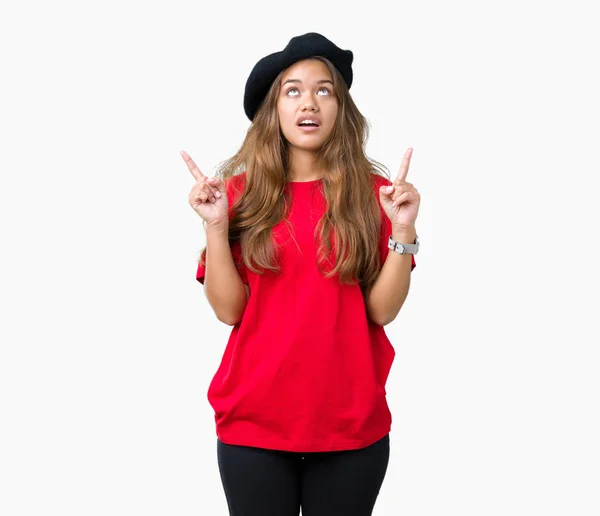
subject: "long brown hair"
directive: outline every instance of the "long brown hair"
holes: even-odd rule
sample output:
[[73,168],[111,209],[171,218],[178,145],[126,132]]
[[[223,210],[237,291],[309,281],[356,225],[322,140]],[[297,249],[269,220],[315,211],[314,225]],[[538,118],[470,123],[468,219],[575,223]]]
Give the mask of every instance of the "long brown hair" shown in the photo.
[[[341,283],[353,284],[357,279],[363,290],[372,286],[380,270],[379,251],[380,225],[383,214],[376,194],[375,177],[380,172],[389,179],[389,173],[384,166],[366,156],[365,148],[369,133],[369,123],[356,106],[341,75],[329,60],[320,56],[312,58],[324,62],[331,72],[338,101],[338,114],[331,136],[317,153],[318,162],[324,164],[323,189],[327,210],[317,225],[315,232],[319,238],[317,266],[327,279],[337,273]],[[276,78],[257,113],[238,152],[218,166],[216,175],[225,181],[238,173],[246,172],[244,192],[228,210],[235,212],[229,222],[229,243],[239,240],[243,262],[250,271],[261,274],[260,268],[278,272],[277,253],[272,237],[272,228],[287,217],[290,204],[284,188],[287,180],[287,143],[280,129],[277,105],[284,70]],[[335,242],[335,263],[331,271],[324,272],[323,263],[330,263],[332,234]],[[200,264],[205,265],[206,245],[201,253]]]

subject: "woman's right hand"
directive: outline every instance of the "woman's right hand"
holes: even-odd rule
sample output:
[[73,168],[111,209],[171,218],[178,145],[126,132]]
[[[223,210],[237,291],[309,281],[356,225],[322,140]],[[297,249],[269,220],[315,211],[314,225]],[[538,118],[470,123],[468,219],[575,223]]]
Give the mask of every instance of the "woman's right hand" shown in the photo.
[[227,228],[229,223],[228,216],[228,200],[225,186],[221,178],[204,176],[192,159],[184,150],[180,152],[191,173],[197,181],[193,187],[189,195],[189,202],[194,211],[212,227]]

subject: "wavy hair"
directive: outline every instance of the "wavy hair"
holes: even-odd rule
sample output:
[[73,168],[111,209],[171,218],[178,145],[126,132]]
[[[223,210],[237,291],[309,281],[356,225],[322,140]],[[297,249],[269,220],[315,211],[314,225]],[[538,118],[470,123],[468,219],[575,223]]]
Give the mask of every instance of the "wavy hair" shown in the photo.
[[[317,265],[320,272],[329,278],[338,273],[341,284],[355,284],[357,280],[363,291],[373,285],[381,267],[379,251],[381,217],[385,216],[375,193],[375,175],[390,178],[386,167],[367,157],[365,149],[369,134],[369,123],[356,106],[341,75],[329,60],[320,56],[311,58],[324,62],[332,74],[335,94],[338,101],[338,113],[331,136],[316,153],[318,161],[326,172],[322,175],[323,193],[327,207],[315,230],[315,237],[319,238]],[[219,164],[216,175],[225,181],[242,172],[246,173],[244,191],[230,208],[229,233],[230,245],[239,240],[242,260],[248,270],[262,275],[261,269],[278,272],[277,251],[272,235],[273,228],[283,220],[289,225],[287,218],[291,201],[286,192],[288,153],[287,142],[281,132],[277,107],[284,70],[276,78],[257,112],[241,146],[235,155]],[[206,245],[198,261],[205,266]],[[332,247],[335,251],[335,259],[332,265],[328,257],[332,256]],[[326,262],[334,267],[329,271],[325,271]],[[340,245],[332,245],[331,238]]]

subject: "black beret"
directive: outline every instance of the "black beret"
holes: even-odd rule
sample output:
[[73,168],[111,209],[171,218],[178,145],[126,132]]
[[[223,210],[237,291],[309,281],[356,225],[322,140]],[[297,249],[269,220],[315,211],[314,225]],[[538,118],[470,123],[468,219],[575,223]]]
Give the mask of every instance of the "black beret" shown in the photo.
[[244,109],[248,118],[252,121],[273,82],[279,73],[297,61],[316,56],[323,56],[333,63],[344,79],[348,89],[352,86],[353,74],[352,69],[353,53],[349,50],[343,50],[321,34],[312,32],[292,38],[283,50],[269,55],[259,60],[253,68],[246,82],[244,97]]

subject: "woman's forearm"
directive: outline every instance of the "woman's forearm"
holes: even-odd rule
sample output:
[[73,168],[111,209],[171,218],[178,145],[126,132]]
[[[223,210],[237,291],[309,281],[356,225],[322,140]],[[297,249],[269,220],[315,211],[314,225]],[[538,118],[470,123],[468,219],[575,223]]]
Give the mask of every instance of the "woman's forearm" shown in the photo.
[[[378,277],[366,296],[366,307],[369,317],[377,324],[384,326],[393,321],[398,314],[407,297],[410,286],[410,280],[412,264],[412,254],[401,255],[390,250]],[[403,243],[413,243],[416,236],[416,229],[404,230],[393,229],[392,236],[396,241]]]
[[206,261],[206,268],[204,282],[205,293],[208,301],[219,320],[225,324],[234,325],[240,320],[245,309],[247,301],[246,291],[239,273],[234,262],[228,239],[228,228],[222,229],[213,228],[209,226],[206,230],[207,238]]

